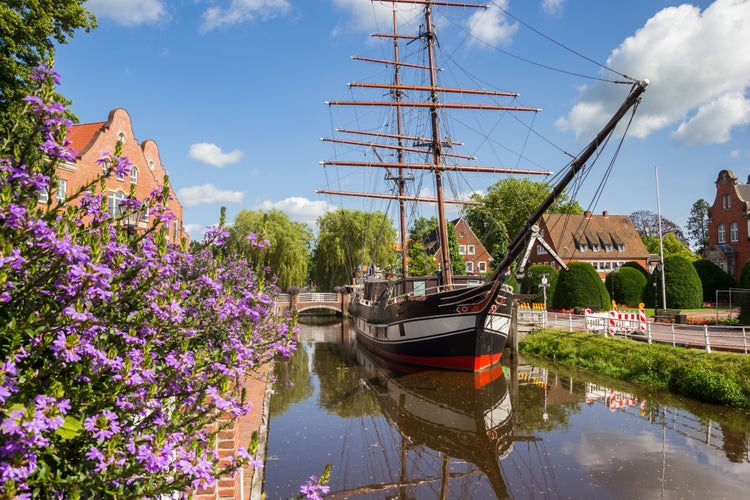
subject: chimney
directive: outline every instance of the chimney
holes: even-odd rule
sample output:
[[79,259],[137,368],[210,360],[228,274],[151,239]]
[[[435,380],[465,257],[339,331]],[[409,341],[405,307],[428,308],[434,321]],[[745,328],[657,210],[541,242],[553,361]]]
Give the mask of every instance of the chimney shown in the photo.
[[608,210],[607,212],[606,210],[602,212],[602,216],[605,218],[609,217],[608,216]]
[[592,218],[592,214],[591,211],[586,210],[584,214],[585,218],[585,219],[590,220]]

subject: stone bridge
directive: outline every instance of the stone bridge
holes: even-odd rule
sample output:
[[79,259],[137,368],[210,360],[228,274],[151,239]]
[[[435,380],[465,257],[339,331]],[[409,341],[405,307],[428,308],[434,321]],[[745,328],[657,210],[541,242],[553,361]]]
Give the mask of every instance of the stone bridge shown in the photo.
[[349,295],[340,293],[323,293],[314,292],[310,293],[301,293],[292,295],[288,294],[280,294],[277,299],[277,310],[282,313],[288,311],[299,313],[315,310],[325,310],[334,311],[339,315],[345,315],[348,309],[349,301]]

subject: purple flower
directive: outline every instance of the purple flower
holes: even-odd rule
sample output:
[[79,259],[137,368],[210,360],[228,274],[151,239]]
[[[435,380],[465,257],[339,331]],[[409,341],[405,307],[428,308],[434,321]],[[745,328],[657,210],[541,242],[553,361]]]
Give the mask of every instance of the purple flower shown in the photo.
[[84,420],[84,428],[93,434],[94,437],[99,440],[104,440],[116,434],[120,431],[120,427],[117,416],[114,412],[107,410],[103,410],[103,411]]

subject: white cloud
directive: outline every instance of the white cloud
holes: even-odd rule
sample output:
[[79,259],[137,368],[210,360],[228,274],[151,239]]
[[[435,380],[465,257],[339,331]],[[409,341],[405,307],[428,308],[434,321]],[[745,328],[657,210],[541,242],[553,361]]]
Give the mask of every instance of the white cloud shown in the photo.
[[[386,26],[390,27],[392,24],[392,18],[393,6],[386,3],[357,0],[333,0],[334,5],[338,6],[342,10],[348,12],[349,16],[346,20],[345,24],[339,24],[333,31],[333,36],[342,31],[353,31],[370,32],[382,29]],[[413,16],[418,15],[421,11],[420,6],[408,5],[397,6],[400,22],[404,23],[408,22]]]
[[198,224],[184,224],[183,228],[193,239],[197,236],[202,236],[205,231],[205,226]]
[[218,7],[211,7],[205,10],[202,15],[202,23],[200,29],[203,33],[218,28],[239,24],[257,19],[268,20],[286,14],[291,8],[289,0],[231,0],[226,8]]
[[542,0],[542,7],[544,12],[550,15],[561,15],[565,1],[566,0]]
[[212,143],[207,143],[203,142],[190,145],[189,153],[190,157],[197,161],[221,168],[229,164],[236,163],[241,160],[244,155],[242,151],[236,149],[228,153],[223,152],[221,148]]
[[324,201],[315,201],[300,197],[290,197],[277,202],[267,201],[262,202],[260,208],[264,210],[276,209],[288,215],[292,219],[304,223],[314,224],[318,218],[326,213],[336,209],[336,207]]
[[89,0],[86,5],[98,18],[108,18],[122,25],[129,26],[133,26],[143,24],[150,24],[167,21],[170,17],[167,11],[163,0]]
[[206,185],[194,186],[180,189],[177,193],[179,200],[184,206],[189,207],[214,203],[237,203],[241,202],[245,192],[241,191],[221,190],[212,184],[204,184]]
[[507,7],[508,0],[498,0],[490,5],[486,10],[479,9],[469,18],[468,25],[472,35],[483,42],[491,45],[506,44],[510,42],[518,29],[518,24],[510,24],[500,7],[504,9]]
[[[745,97],[750,81],[750,2],[743,0],[717,0],[702,12],[698,7],[686,4],[663,9],[648,20],[646,24],[611,53],[606,65],[635,78],[647,78],[651,82],[631,128],[633,136],[644,137],[657,130],[669,127],[675,140],[688,144],[727,142],[733,128],[746,124],[750,119],[750,104]],[[622,98],[622,91],[599,84],[582,89],[580,101],[559,123],[563,128],[573,129],[579,139],[586,139],[604,123]]]

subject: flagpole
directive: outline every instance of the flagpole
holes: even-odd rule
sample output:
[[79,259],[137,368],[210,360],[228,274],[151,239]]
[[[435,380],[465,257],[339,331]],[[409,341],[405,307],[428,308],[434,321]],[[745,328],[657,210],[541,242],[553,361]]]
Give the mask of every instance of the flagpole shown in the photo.
[[655,167],[656,184],[657,204],[658,225],[660,249],[661,270],[662,298],[662,308],[667,309],[666,298],[665,277],[663,243],[662,226],[660,204],[659,184],[658,173],[658,167]]

